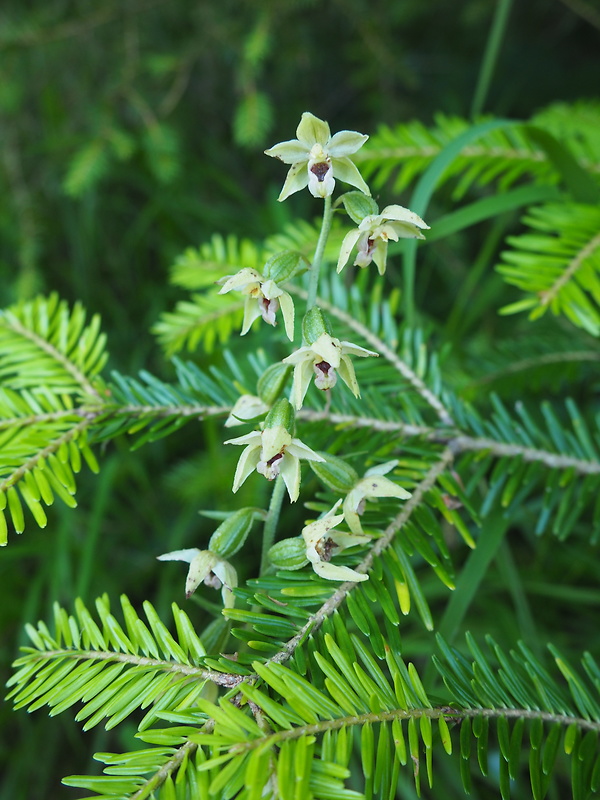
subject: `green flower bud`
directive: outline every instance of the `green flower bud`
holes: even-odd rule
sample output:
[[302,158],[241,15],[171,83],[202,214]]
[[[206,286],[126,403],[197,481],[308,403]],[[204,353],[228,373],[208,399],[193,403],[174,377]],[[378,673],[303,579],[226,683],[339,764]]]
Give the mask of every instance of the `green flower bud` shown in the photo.
[[224,559],[230,558],[243,546],[252,526],[255,516],[256,509],[250,508],[243,508],[234,512],[225,519],[214,532],[209,541],[208,549]]
[[285,429],[288,433],[293,435],[295,420],[295,413],[293,408],[289,401],[285,398],[280,398],[273,406],[266,417],[264,425],[264,429],[275,428],[280,427]]
[[273,405],[282,393],[291,371],[291,366],[280,362],[269,366],[263,373],[258,380],[257,385],[257,393],[261,400],[269,406]]
[[339,494],[346,494],[351,491],[359,478],[358,474],[347,462],[340,458],[324,452],[319,453],[326,461],[315,462],[311,462],[311,467],[321,482],[330,489]]
[[304,339],[308,345],[312,345],[318,338],[324,334],[333,335],[333,331],[330,323],[321,310],[317,307],[312,307],[305,315],[303,321],[303,335]]
[[294,537],[282,540],[273,545],[269,550],[268,555],[271,563],[276,569],[287,570],[296,570],[302,568],[308,561],[306,554],[306,545],[302,537]]
[[302,258],[300,253],[293,251],[283,251],[271,257],[264,266],[262,273],[265,279],[272,280],[277,283],[283,283],[290,279],[295,273]]
[[373,198],[361,192],[354,191],[346,193],[340,198],[346,211],[350,217],[358,226],[366,216],[379,214],[379,209],[377,204]]

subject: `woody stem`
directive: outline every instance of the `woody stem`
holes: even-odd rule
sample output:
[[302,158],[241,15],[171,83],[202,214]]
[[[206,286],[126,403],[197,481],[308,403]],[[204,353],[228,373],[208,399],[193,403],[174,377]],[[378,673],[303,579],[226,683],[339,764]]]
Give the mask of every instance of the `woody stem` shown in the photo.
[[322,225],[314,256],[310,272],[310,277],[308,289],[307,307],[307,311],[311,309],[316,303],[316,299],[318,290],[320,269],[327,240],[331,227],[332,218],[333,214],[331,196],[324,197],[324,205]]

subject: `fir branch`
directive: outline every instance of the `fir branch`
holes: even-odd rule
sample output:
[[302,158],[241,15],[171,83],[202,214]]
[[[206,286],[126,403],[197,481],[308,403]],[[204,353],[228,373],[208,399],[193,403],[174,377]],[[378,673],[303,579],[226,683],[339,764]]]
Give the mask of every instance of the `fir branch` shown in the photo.
[[3,320],[3,326],[35,344],[41,350],[46,353],[64,368],[67,373],[69,373],[85,394],[99,398],[100,396],[98,391],[79,368],[66,356],[62,353],[51,343],[46,339],[25,326],[12,314],[5,314]]
[[[441,402],[412,369],[378,336],[349,313],[322,298],[318,298],[317,302],[318,306],[337,318],[361,336],[371,345],[397,370],[402,377],[409,381],[417,393],[435,410],[443,424],[451,426],[454,422],[449,412]],[[287,287],[290,292],[306,299],[308,295],[304,290],[293,287]]]
[[65,409],[57,411],[30,415],[26,417],[16,417],[0,419],[0,430],[14,428],[42,425],[48,422],[57,422],[63,420],[68,420],[73,417],[84,418],[93,421],[99,416],[99,413],[92,411],[85,407],[70,409]]
[[[129,800],[144,800],[163,785],[166,780],[178,770],[185,761],[193,756],[198,748],[198,746],[195,742],[187,741],[182,745],[168,761],[163,764],[157,772],[150,777],[140,789],[130,796]],[[208,722],[215,724],[212,720]]]
[[548,289],[541,292],[539,296],[543,306],[548,306],[557,296],[563,287],[572,279],[575,274],[584,263],[586,258],[590,257],[600,246],[600,232],[572,259],[563,273],[558,278]]
[[36,651],[36,656],[40,661],[66,658],[79,661],[103,661],[119,663],[140,667],[156,667],[162,671],[185,676],[202,680],[207,680],[224,687],[233,687],[242,681],[241,676],[233,673],[223,673],[166,660],[134,655],[126,653],[107,651],[95,651],[75,650],[71,648]]
[[475,451],[486,451],[498,457],[507,456],[515,458],[519,457],[528,462],[539,462],[552,469],[573,469],[578,475],[600,475],[600,463],[552,453],[538,449],[519,445],[498,442],[492,439],[463,436],[459,436],[446,441],[456,452]]
[[[450,449],[444,451],[440,459],[436,461],[413,492],[411,498],[407,501],[402,510],[392,521],[385,530],[383,536],[376,540],[374,545],[359,565],[354,569],[360,573],[366,573],[371,567],[375,558],[380,555],[391,543],[396,534],[410,518],[415,510],[419,507],[425,494],[432,488],[440,474],[445,470],[455,457]],[[308,635],[316,632],[327,618],[333,614],[342,604],[348,595],[359,583],[348,581],[343,583],[309,619],[296,635],[286,643],[283,649],[270,658],[267,662],[283,663],[292,657],[297,647],[306,639]]]
[[541,463],[551,469],[573,469],[577,474],[586,475],[600,474],[600,466],[599,462],[553,453],[549,451],[518,444],[500,442],[492,438],[457,435],[455,429],[449,431],[423,426],[417,426],[397,421],[393,421],[323,412],[314,412],[304,409],[298,412],[298,418],[311,422],[329,421],[334,424],[354,428],[369,428],[378,432],[390,432],[406,437],[422,437],[432,442],[447,446],[455,455],[469,451],[488,451],[490,455],[499,456],[521,457],[524,461]]
[[44,448],[36,453],[0,482],[0,494],[4,492],[10,487],[17,483],[26,473],[30,471],[46,458],[50,455],[56,453],[62,445],[68,443],[76,438],[80,433],[88,428],[93,420],[86,418],[52,441]]

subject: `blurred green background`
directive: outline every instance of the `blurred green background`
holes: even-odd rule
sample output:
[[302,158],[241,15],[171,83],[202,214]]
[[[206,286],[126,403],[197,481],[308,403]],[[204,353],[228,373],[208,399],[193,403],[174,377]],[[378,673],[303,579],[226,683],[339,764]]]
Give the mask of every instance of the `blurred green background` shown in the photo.
[[[149,332],[152,323],[182,295],[168,285],[168,268],[177,254],[217,232],[259,238],[277,231],[292,215],[310,218],[318,211],[308,192],[281,206],[275,201],[283,178],[282,166],[262,155],[263,148],[292,137],[304,109],[330,121],[333,130],[348,128],[372,134],[379,125],[418,119],[429,124],[437,111],[469,117],[485,48],[497,7],[510,12],[483,112],[525,119],[547,103],[597,96],[600,13],[597,3],[580,0],[534,0],[498,4],[489,0],[235,0],[128,0],[87,2],[2,0],[0,14],[0,301],[3,306],[51,289],[101,315],[109,337],[110,367],[132,374],[143,367],[167,378],[172,374]],[[0,553],[0,680],[6,681],[26,621],[49,617],[52,601],[69,604],[78,593],[88,603],[105,590],[115,600],[124,591],[136,602],[149,597],[162,612],[183,595],[183,578],[153,560],[159,552],[200,543],[203,527],[198,508],[228,508],[229,475],[238,453],[223,455],[218,425],[186,430],[132,455],[125,440],[98,453],[103,467],[99,476],[81,475],[78,511],[52,508],[46,531],[30,530]],[[14,714],[5,703],[0,708],[0,798],[15,800],[76,796],[59,782],[62,775],[92,771],[91,752],[131,747],[120,732],[82,732],[67,716],[49,720],[45,711]],[[550,541],[536,552],[530,575],[544,604],[553,569]],[[548,628],[555,627],[560,608],[550,603]],[[501,563],[489,580],[504,581]],[[520,543],[522,557],[532,556],[528,543]],[[385,201],[408,204],[408,197],[388,197]],[[259,505],[263,498],[250,494],[247,501]]]

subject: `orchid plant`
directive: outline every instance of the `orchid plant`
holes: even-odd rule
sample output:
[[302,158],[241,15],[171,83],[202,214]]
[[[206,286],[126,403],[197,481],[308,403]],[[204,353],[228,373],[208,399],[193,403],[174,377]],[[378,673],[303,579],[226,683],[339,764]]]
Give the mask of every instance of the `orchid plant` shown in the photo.
[[[374,261],[381,276],[386,270],[387,242],[405,238],[424,238],[421,230],[429,228],[417,214],[397,205],[386,206],[381,213],[360,213],[378,210],[367,185],[350,157],[362,147],[369,137],[354,131],[341,131],[331,136],[329,124],[305,111],[296,131],[297,138],[277,144],[264,153],[291,165],[278,200],[283,201],[306,187],[314,197],[323,201],[323,219],[316,252],[309,268],[309,294],[302,322],[302,344],[280,362],[294,367],[290,397],[279,396],[269,407],[261,398],[241,395],[226,425],[250,419],[238,415],[250,409],[265,420],[253,431],[224,443],[245,446],[235,472],[232,489],[235,494],[254,471],[275,484],[264,528],[262,565],[268,570],[277,567],[286,548],[281,542],[274,544],[283,496],[281,488],[284,484],[292,504],[299,499],[301,487],[300,460],[327,463],[326,459],[295,436],[296,412],[301,410],[311,383],[321,392],[327,404],[330,391],[341,391],[336,387],[338,375],[355,397],[361,398],[352,357],[375,357],[379,354],[362,346],[335,338],[330,320],[320,307],[318,297],[324,251],[334,211],[350,204],[359,220],[358,228],[351,231],[344,238],[337,263],[338,272],[345,266],[354,247],[359,247],[355,265],[365,267]],[[391,479],[369,477],[381,473],[381,466],[375,466],[336,504],[344,503],[344,513],[334,517],[331,510],[320,519],[308,524],[301,533],[307,550],[294,564],[298,569],[308,562],[319,576],[330,580],[363,581],[369,577],[350,568],[329,563],[336,552],[369,541],[359,524],[365,497],[393,497],[405,500],[412,495]],[[254,321],[261,317],[269,325],[276,326],[276,312],[281,308],[287,338],[294,343],[295,310],[291,294],[280,285],[293,279],[299,260],[282,255],[268,261],[261,272],[248,268],[221,279],[219,295],[238,290],[245,298],[244,317],[241,335],[248,333]],[[186,549],[158,556],[162,560],[192,560],[186,587],[199,586],[209,568],[210,554]],[[358,203],[344,194],[332,203],[337,180],[357,188],[364,197]],[[352,532],[337,531],[329,536],[328,531],[343,521]],[[201,578],[192,579],[193,567],[202,563]],[[230,594],[223,594],[227,606],[231,605]],[[386,472],[393,469],[394,462],[383,466]]]
[[[526,218],[534,233],[512,238],[499,271],[528,295],[503,312],[552,310],[587,334],[600,335],[597,283],[600,187],[594,153],[598,124],[583,128],[575,159],[552,136],[564,119],[562,110],[548,130],[488,119],[453,137],[428,167],[423,156],[406,171],[425,170],[410,206],[380,202],[392,167],[383,132],[377,154],[369,160],[366,134],[345,130],[332,134],[328,123],[305,111],[295,136],[264,151],[289,167],[278,200],[289,204],[306,188],[320,217],[258,243],[222,236],[185,252],[175,265],[180,285],[199,293],[162,317],[154,330],[170,355],[201,342],[216,358],[207,368],[173,357],[176,380],[169,384],[145,371],[137,378],[102,372],[107,360],[99,321],[52,295],[0,311],[0,545],[32,515],[41,528],[55,496],[73,507],[76,475],[84,462],[98,470],[94,447],[126,433],[138,446],[167,435],[187,423],[201,425],[209,440],[202,496],[218,496],[180,536],[161,530],[143,555],[149,570],[170,588],[172,629],[148,600],[143,603],[144,619],[126,595],[121,596],[122,624],[105,594],[97,600],[95,617],[80,598],[71,613],[56,604],[53,623],[26,627],[31,643],[16,662],[8,694],[17,707],[49,706],[54,714],[74,706],[85,730],[103,722],[108,730],[141,711],[135,736],[146,744],[125,753],[98,752],[104,775],[72,775],[63,781],[109,800],[360,800],[417,796],[433,784],[433,751],[453,757],[448,783],[469,788],[473,763],[498,782],[504,800],[520,777],[519,756],[529,736],[527,766],[535,800],[544,798],[558,754],[565,753],[574,797],[585,799],[600,786],[597,746],[600,729],[600,668],[589,652],[581,660],[585,678],[551,645],[560,683],[527,644],[516,644],[508,654],[488,636],[489,653],[467,635],[468,658],[452,644],[468,608],[476,603],[493,560],[528,632],[536,627],[506,541],[508,531],[540,534],[549,524],[562,536],[600,530],[600,462],[597,408],[585,417],[570,396],[563,407],[542,404],[543,427],[521,402],[512,410],[491,393],[471,404],[472,386],[445,336],[431,351],[414,319],[417,308],[414,281],[418,247],[528,202],[544,202]],[[544,179],[446,214],[430,228],[423,219],[432,187],[467,158],[466,179],[497,177],[498,141],[505,146],[504,181],[526,175],[515,154]],[[459,328],[484,279],[475,266],[446,329]],[[573,360],[597,364],[597,352],[563,342],[564,372]],[[559,359],[550,342],[537,361],[558,370]],[[412,147],[424,134],[420,127],[401,132]],[[475,169],[467,161],[478,154],[480,140],[487,159]],[[526,357],[518,363],[521,379],[534,362]],[[578,202],[556,201],[567,188]],[[500,623],[506,609],[493,597]],[[571,590],[556,586],[558,601]],[[424,327],[435,322],[419,310]],[[435,134],[426,149],[446,139]],[[386,181],[372,167],[382,162]],[[481,357],[476,341],[468,357]]]

